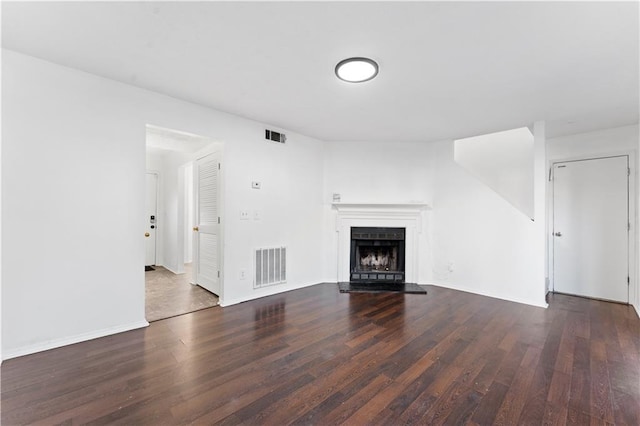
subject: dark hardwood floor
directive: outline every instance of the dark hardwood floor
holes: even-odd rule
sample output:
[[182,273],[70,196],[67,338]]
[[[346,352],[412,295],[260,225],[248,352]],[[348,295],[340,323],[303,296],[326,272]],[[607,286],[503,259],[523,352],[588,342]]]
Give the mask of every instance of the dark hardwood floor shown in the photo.
[[561,295],[551,295],[547,310],[427,285],[429,295],[339,293],[336,284],[323,284],[226,308],[212,308],[153,323],[147,328],[6,361],[1,367],[1,424],[125,424],[130,425],[217,424],[301,425],[314,424],[462,424],[479,425],[599,424],[640,425],[640,322],[632,307]]

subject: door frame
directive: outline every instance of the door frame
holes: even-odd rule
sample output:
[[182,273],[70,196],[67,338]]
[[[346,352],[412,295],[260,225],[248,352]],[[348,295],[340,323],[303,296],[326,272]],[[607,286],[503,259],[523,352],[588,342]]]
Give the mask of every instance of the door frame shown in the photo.
[[[178,167],[178,191],[177,237],[177,258],[176,263],[177,267],[175,273],[183,274],[186,272],[184,267],[185,261],[184,253],[187,246],[186,241],[188,233],[194,232],[189,227],[185,226],[187,221],[186,209],[188,205],[191,211],[190,219],[192,223],[194,217],[193,204],[194,189],[192,185],[187,192],[186,184],[187,170],[189,166],[193,167],[195,160],[192,160]],[[188,203],[189,195],[191,198],[192,203]],[[191,179],[193,179],[193,173],[191,170]],[[192,278],[188,279],[192,283]]]
[[[218,248],[218,265],[220,272],[219,283],[220,281],[220,294],[218,294],[218,305],[224,306],[225,280],[225,270],[224,266],[225,250],[225,230],[226,226],[225,217],[225,167],[224,144],[219,142],[215,142],[210,145],[195,153],[192,163],[194,164],[193,171],[193,177],[194,181],[193,188],[193,196],[192,221],[194,225],[198,207],[196,178],[197,170],[196,165],[197,161],[211,154],[218,154],[219,158],[220,168],[218,174],[219,183],[217,197],[220,222],[218,239],[219,243]],[[196,278],[197,270],[196,272],[197,265],[193,265],[190,283],[197,286]],[[194,264],[198,254],[196,240],[194,237],[193,242],[193,254]]]
[[629,282],[628,295],[628,304],[632,304],[637,297],[638,288],[636,255],[638,247],[638,226],[636,189],[638,176],[636,164],[637,160],[637,150],[632,150],[587,154],[568,157],[561,157],[548,159],[547,200],[547,254],[548,258],[547,267],[547,274],[548,280],[547,293],[555,290],[554,273],[554,251],[553,240],[554,218],[554,194],[553,169],[555,164],[574,161],[593,160],[614,157],[627,156],[630,172],[628,180],[628,217],[631,228],[628,234],[627,258]]

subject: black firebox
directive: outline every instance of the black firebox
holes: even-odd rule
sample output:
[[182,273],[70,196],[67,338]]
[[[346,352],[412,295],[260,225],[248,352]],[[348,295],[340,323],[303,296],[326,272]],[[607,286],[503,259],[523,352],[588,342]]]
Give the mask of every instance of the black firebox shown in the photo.
[[359,227],[351,227],[350,282],[397,282],[401,283],[405,281],[405,228]]

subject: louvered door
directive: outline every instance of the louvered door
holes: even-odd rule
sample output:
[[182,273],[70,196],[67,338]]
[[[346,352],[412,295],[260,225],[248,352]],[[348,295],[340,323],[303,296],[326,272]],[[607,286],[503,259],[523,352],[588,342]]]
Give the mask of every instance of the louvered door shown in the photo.
[[195,191],[196,214],[194,231],[194,268],[195,280],[197,284],[215,294],[220,295],[221,286],[220,281],[220,250],[219,237],[220,233],[219,212],[219,181],[220,161],[219,154],[215,153],[206,156],[196,161],[194,169],[196,186]]

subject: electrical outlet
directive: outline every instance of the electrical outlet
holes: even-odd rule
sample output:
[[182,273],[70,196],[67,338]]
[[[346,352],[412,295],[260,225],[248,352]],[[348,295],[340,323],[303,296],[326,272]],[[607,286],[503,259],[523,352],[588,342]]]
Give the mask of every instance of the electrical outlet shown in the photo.
[[256,222],[257,221],[261,220],[261,211],[259,210],[254,210],[254,214],[253,218]]
[[240,220],[249,220],[250,216],[250,215],[249,211],[248,211],[242,210],[244,211],[240,211]]
[[239,279],[241,280],[245,280],[247,277],[247,273],[246,269],[240,269],[239,275]]
[[256,181],[253,181],[252,184],[252,188],[255,189],[260,189],[261,187],[261,183]]

